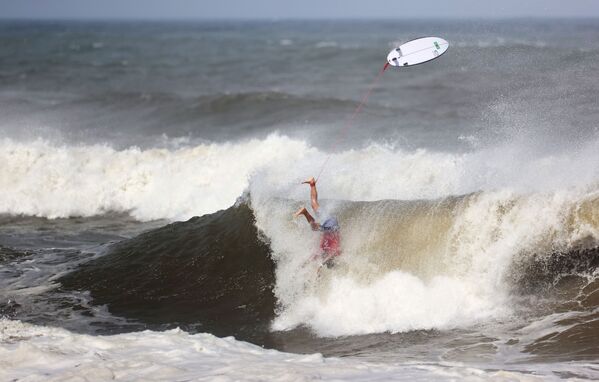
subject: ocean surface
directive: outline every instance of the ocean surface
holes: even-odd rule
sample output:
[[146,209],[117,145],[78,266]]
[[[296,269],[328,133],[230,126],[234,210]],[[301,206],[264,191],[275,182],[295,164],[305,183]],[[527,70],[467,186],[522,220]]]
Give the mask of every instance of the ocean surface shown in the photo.
[[[293,381],[316,380],[599,380],[599,20],[493,20],[354,21],[54,22],[0,21],[0,380],[270,380]],[[291,214],[309,202],[309,188],[299,183],[324,168],[317,187],[325,211],[339,217],[343,253],[335,267],[318,272],[310,257],[318,252],[319,234]],[[409,39],[435,34],[451,42],[448,52],[437,60],[416,67],[386,69],[362,112],[348,125],[347,120],[385,63],[387,52]]]

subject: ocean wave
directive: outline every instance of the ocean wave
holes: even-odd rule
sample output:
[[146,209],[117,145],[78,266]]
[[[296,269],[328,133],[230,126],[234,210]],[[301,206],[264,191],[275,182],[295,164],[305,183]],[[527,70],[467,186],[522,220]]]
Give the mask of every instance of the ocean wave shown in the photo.
[[[172,323],[270,345],[268,330],[285,331],[304,326],[323,337],[420,330],[464,328],[514,317],[519,310],[542,315],[572,304],[585,307],[584,312],[591,313],[596,307],[595,278],[599,240],[599,224],[595,220],[599,204],[593,195],[539,195],[519,196],[509,193],[485,192],[431,201],[387,201],[369,202],[323,201],[323,208],[337,215],[342,228],[342,255],[335,269],[317,272],[317,263],[308,261],[318,251],[318,237],[304,222],[293,220],[290,215],[302,202],[280,199],[262,200],[254,195],[227,210],[167,226],[113,246],[109,254],[88,263],[59,280],[65,288],[89,291],[97,304],[107,304],[114,314],[155,325]],[[532,308],[519,304],[521,298],[537,300]],[[569,276],[579,281],[571,285],[560,285]],[[537,264],[559,264],[537,271]],[[582,320],[582,331],[589,321]]]
[[[262,112],[276,113],[281,110],[285,110],[288,119],[293,117],[293,111],[300,111],[306,112],[313,110],[350,108],[355,106],[355,100],[330,97],[319,97],[298,95],[277,91],[242,92],[219,93],[190,97],[164,92],[107,92],[92,94],[73,100],[64,100],[77,105],[91,105],[111,108],[115,110],[126,110],[132,108],[140,110],[160,111],[163,118],[177,116],[179,122],[186,118],[213,118],[226,116],[232,114],[240,118],[244,115],[260,116]],[[18,99],[18,95],[11,95],[12,99]]]
[[[315,278],[315,269],[305,266],[305,261],[318,251],[318,237],[302,222],[293,222],[288,218],[292,208],[284,202],[252,197],[252,206],[256,214],[256,226],[268,237],[276,267],[276,286],[274,290],[280,305],[279,313],[273,324],[274,330],[285,330],[306,325],[322,336],[332,336],[433,329],[461,328],[511,316],[518,310],[515,295],[540,296],[539,289],[546,289],[567,275],[577,275],[584,278],[575,287],[576,293],[567,298],[568,304],[588,297],[580,291],[594,280],[597,261],[582,261],[598,257],[595,249],[599,244],[599,225],[595,219],[599,206],[595,193],[581,194],[564,192],[522,195],[504,191],[492,191],[430,201],[328,202],[329,213],[336,214],[342,227],[343,254],[335,271],[325,270],[323,278]],[[534,264],[556,262],[561,256],[571,257],[570,266],[548,268],[547,272],[533,272]]]
[[249,188],[253,197],[270,198],[306,199],[305,190],[298,183],[310,174],[316,174],[330,155],[320,183],[321,195],[340,200],[400,200],[433,199],[481,191],[512,191],[518,194],[554,192],[593,192],[599,177],[599,152],[597,142],[590,142],[574,151],[559,153],[533,153],[529,147],[515,143],[464,153],[447,153],[424,150],[404,150],[388,145],[372,144],[363,148],[329,153],[316,149],[303,140],[273,134],[265,138],[238,142],[190,145],[169,149],[142,149],[135,147],[120,150],[104,145],[59,145],[41,140],[22,142],[5,139],[0,141],[0,213],[54,218],[60,217],[100,215],[109,212],[128,212],[137,219],[144,221],[156,219],[183,220],[229,207]]
[[456,46],[462,48],[509,48],[532,48],[543,49],[552,44],[551,42],[539,40],[513,39],[499,38],[495,38],[493,39],[484,39],[473,41],[460,41],[456,43]]
[[237,144],[208,144],[172,150],[162,149],[141,150],[135,147],[119,151],[104,145],[72,146],[60,146],[43,141],[20,143],[7,139],[0,141],[0,157],[4,164],[0,169],[0,213],[55,218],[60,217],[101,215],[110,211],[128,212],[139,220],[167,219],[180,220],[226,208],[232,205],[248,186],[248,180],[253,172],[273,161],[293,162],[302,158],[311,150],[303,143],[274,135],[264,140],[252,140]]

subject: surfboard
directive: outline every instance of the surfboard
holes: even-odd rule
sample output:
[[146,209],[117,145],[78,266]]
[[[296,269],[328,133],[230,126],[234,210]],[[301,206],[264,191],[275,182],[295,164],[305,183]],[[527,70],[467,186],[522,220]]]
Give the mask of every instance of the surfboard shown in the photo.
[[449,43],[444,39],[437,37],[422,37],[407,42],[403,44],[389,53],[387,59],[389,65],[397,67],[413,66],[433,60],[445,53],[449,47]]

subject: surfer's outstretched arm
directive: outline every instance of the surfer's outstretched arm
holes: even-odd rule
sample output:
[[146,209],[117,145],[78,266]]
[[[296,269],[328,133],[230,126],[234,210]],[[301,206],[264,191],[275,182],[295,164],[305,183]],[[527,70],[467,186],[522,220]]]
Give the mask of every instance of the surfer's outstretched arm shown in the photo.
[[312,230],[316,231],[319,230],[320,226],[319,225],[305,207],[301,207],[294,215],[296,217],[303,215],[311,226]]
[[311,185],[310,186],[311,202],[312,208],[314,212],[317,212],[319,208],[318,197],[318,193],[316,187],[316,182],[313,176],[307,180],[302,183],[307,184]]

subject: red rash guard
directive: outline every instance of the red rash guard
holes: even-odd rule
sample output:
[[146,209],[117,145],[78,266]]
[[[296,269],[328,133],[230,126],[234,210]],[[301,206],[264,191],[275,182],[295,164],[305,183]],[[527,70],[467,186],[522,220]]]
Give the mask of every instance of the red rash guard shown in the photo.
[[327,255],[339,256],[341,254],[340,245],[340,237],[339,232],[335,231],[324,231],[322,234],[320,245],[321,250]]

